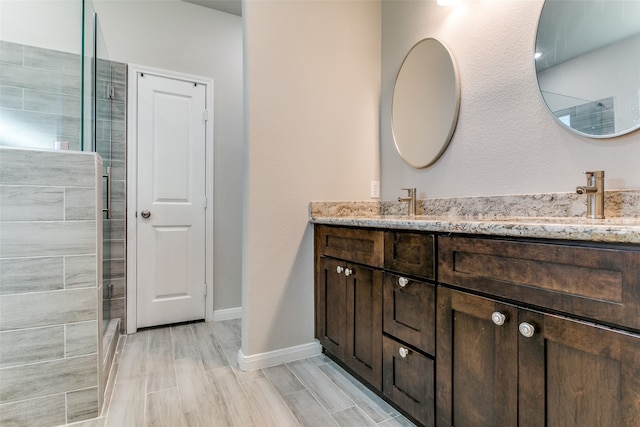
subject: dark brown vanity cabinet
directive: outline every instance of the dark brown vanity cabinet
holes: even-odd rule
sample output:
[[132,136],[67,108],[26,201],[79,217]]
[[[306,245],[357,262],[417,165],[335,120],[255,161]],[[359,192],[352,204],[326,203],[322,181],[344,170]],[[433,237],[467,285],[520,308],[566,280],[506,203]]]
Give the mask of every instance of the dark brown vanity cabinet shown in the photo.
[[437,235],[429,233],[316,225],[316,335],[326,350],[423,426],[487,427],[502,426],[640,427],[640,246],[498,238],[482,236]]
[[436,406],[438,426],[523,426],[640,426],[640,336],[613,330],[559,316],[541,313],[458,291],[441,288],[438,295],[438,341]]
[[435,276],[435,236],[418,233],[386,231],[316,225],[315,232],[316,272],[316,335],[327,352],[350,368],[378,391],[382,393],[416,420],[426,426],[434,425],[434,396],[435,318],[436,288],[433,280]]
[[[608,323],[618,322],[622,325],[636,325],[639,320],[636,302],[639,290],[638,271],[640,261],[637,251],[594,246],[586,247],[557,244],[454,237],[444,237],[439,240],[439,282],[515,301],[509,303],[442,286],[438,288],[437,307],[436,412],[438,426],[639,426],[640,420],[640,336],[614,328],[598,325],[599,316]],[[577,320],[577,316],[588,317],[593,321]]]
[[383,393],[417,421],[426,426],[434,426],[434,400],[435,314],[436,290],[435,281],[435,235],[405,231],[385,231],[384,258],[385,272],[383,286]]
[[341,361],[377,389],[381,389],[382,383],[382,270],[383,233],[378,231],[337,227],[316,226],[315,240],[316,248],[316,277],[315,294],[316,335],[325,350]]
[[436,287],[432,284],[393,274],[385,273],[383,288],[383,327],[385,335],[383,339],[383,393],[424,426],[434,426],[434,392],[435,320]]

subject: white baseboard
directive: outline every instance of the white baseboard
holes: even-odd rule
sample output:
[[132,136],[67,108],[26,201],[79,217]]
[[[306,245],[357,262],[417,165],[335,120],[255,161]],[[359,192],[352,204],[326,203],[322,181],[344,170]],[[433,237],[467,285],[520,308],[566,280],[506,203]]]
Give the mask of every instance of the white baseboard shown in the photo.
[[238,353],[238,363],[241,370],[245,371],[249,371],[266,368],[301,359],[314,356],[321,354],[322,350],[321,344],[317,341],[301,345],[259,354],[247,356],[243,354],[242,349]]
[[237,307],[235,308],[223,309],[219,310],[215,310],[213,316],[213,320],[214,322],[218,321],[238,319],[242,318],[242,307]]

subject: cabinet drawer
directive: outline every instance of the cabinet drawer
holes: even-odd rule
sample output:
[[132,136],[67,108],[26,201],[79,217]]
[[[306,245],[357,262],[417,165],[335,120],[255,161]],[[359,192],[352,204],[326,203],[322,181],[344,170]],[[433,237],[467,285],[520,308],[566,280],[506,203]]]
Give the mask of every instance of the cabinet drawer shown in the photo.
[[406,274],[433,280],[435,279],[435,262],[434,258],[435,250],[435,240],[433,235],[409,232],[389,231],[385,233],[384,252],[384,263],[385,269]]
[[[390,274],[385,274],[383,285],[383,328],[385,332],[431,355],[435,354],[435,303],[436,291],[434,285]],[[405,284],[401,279],[407,280]]]
[[382,267],[384,238],[383,232],[371,230],[341,227],[336,227],[320,225],[316,225],[315,234],[316,251],[318,255],[331,257],[360,263],[375,267]]
[[450,237],[438,238],[439,282],[453,285],[528,304],[616,325],[640,329],[640,252],[625,248],[612,248],[600,246],[587,247],[528,241],[512,241],[478,238]]
[[[386,336],[383,339],[383,393],[411,416],[425,426],[434,426],[434,362],[430,359]],[[408,353],[401,353],[401,349]]]

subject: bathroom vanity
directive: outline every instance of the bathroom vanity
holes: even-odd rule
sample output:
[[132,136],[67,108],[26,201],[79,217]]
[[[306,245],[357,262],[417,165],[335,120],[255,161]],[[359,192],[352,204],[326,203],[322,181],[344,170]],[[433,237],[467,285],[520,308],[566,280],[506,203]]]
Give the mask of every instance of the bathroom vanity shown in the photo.
[[316,334],[326,353],[422,426],[530,426],[553,425],[576,426],[640,426],[640,232],[640,222],[503,218],[488,220],[429,217],[311,215],[315,226],[315,286]]

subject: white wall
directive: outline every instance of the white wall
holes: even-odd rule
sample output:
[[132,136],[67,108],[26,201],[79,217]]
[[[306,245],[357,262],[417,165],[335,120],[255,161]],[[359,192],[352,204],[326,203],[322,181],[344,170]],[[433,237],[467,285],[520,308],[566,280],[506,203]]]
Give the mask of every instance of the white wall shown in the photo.
[[[471,196],[574,191],[575,187],[586,182],[582,171],[600,169],[606,170],[605,184],[608,189],[634,189],[640,187],[638,160],[640,156],[640,132],[610,140],[597,140],[575,135],[558,124],[546,108],[538,91],[533,59],[536,28],[543,0],[465,0],[456,7],[438,7],[435,1],[383,1],[382,7],[381,187],[383,199],[392,199],[400,195],[400,187],[415,186],[421,198]],[[458,66],[461,86],[461,106],[457,129],[447,150],[436,164],[424,170],[415,170],[406,165],[395,151],[390,126],[390,103],[395,77],[404,56],[413,44],[425,37],[436,37],[449,47]]]
[[82,47],[82,0],[0,0],[0,40],[62,51],[71,53],[80,54]]
[[241,234],[243,146],[242,148],[242,18],[176,0],[155,1],[135,0],[94,0],[110,60],[131,63],[209,77],[214,80],[214,149],[215,211],[214,242],[215,248],[214,283],[214,310],[234,308],[241,306]]
[[368,199],[371,179],[378,176],[378,122],[380,75],[380,4],[376,1],[358,1],[292,0],[288,1],[244,0],[245,31],[246,149],[247,153],[243,261],[243,323],[242,354],[249,356],[313,342],[313,249],[312,228],[308,222],[308,205],[311,200],[343,199]]

